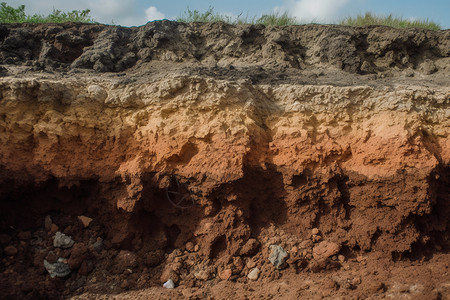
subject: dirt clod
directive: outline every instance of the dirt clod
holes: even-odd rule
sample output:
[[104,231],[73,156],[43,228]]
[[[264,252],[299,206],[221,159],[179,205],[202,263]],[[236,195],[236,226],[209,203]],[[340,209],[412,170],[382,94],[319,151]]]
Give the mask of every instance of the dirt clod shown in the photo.
[[339,245],[335,243],[326,241],[322,241],[313,248],[313,255],[315,259],[320,261],[321,260],[326,259],[338,253],[340,249]]

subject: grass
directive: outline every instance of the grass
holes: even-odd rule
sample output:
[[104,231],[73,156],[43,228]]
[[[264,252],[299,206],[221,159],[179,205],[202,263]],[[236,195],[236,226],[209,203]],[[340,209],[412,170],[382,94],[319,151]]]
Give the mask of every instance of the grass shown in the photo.
[[[215,12],[211,6],[204,12],[188,9],[175,21],[188,23],[193,22],[203,22],[207,23],[218,22],[223,22],[231,24],[262,24],[266,26],[279,26],[298,25],[302,23],[294,17],[287,13],[274,12],[269,14],[265,14],[260,17],[244,15],[232,16]],[[4,2],[0,2],[0,23],[57,23],[70,22],[95,23],[95,21],[90,15],[90,10],[74,10],[70,12],[65,12],[54,9],[52,13],[46,16],[37,14],[29,15],[25,14],[25,5],[21,5],[16,8],[8,5]],[[432,21],[426,20],[412,20],[394,16],[391,14],[387,16],[377,15],[369,12],[362,15],[358,15],[355,17],[348,17],[341,20],[338,24],[353,26],[382,25],[398,28],[422,28],[434,30],[441,30],[440,25]]]
[[265,14],[258,18],[254,16],[255,17],[248,17],[248,15],[244,16],[241,14],[235,17],[224,14],[216,13],[212,7],[204,12],[200,12],[197,10],[191,10],[188,8],[181,16],[176,19],[176,21],[185,23],[196,22],[212,23],[213,22],[223,22],[231,24],[262,24],[266,26],[280,26],[295,25],[300,23],[295,19],[297,18],[292,17],[287,13],[277,13]]
[[341,25],[357,26],[378,25],[383,25],[392,27],[397,28],[421,28],[435,30],[439,30],[441,29],[440,25],[432,21],[426,20],[412,20],[394,16],[391,14],[387,16],[378,15],[368,12],[363,15],[359,15],[355,17],[348,17],[340,21]]
[[[286,12],[282,13],[276,12],[269,14],[265,14],[258,18],[239,15],[235,17],[214,12],[213,8],[211,6],[207,11],[203,12],[188,9],[175,21],[188,23],[191,22],[219,22],[219,21],[232,24],[262,24],[266,26],[277,26],[298,25],[302,23],[294,17],[290,15]],[[426,20],[411,20],[400,17],[396,17],[391,14],[387,16],[378,15],[368,12],[368,13],[354,17],[347,17],[340,21],[339,24],[344,25],[356,26],[379,25],[383,25],[398,28],[422,28],[434,30],[439,30],[441,29],[440,25],[432,21]]]
[[94,19],[90,15],[90,9],[82,10],[76,10],[69,12],[63,12],[59,10],[54,9],[52,13],[46,16],[37,14],[31,15],[27,15],[25,12],[25,5],[21,5],[16,8],[8,5],[3,1],[0,5],[0,23],[55,23],[72,22],[91,23],[95,23]]

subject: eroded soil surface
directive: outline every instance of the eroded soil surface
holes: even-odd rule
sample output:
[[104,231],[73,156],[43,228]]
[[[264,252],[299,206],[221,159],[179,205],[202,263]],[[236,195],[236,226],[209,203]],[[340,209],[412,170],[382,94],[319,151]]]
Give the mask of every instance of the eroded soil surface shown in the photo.
[[450,299],[450,136],[450,31],[401,30],[377,26],[362,28],[315,25],[279,27],[215,24],[184,24],[164,20],[133,28],[98,25],[0,25],[0,299],[109,299]]

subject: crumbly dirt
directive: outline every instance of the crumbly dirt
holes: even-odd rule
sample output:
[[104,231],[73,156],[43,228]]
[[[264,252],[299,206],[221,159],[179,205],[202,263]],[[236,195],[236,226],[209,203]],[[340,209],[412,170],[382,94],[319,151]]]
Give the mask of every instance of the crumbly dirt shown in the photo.
[[[133,28],[84,24],[0,25],[0,299],[72,299],[299,299],[450,299],[450,75],[450,31],[402,30],[378,26],[361,28],[315,25],[276,27],[160,21]],[[72,240],[54,242],[61,232]],[[170,279],[176,284],[174,290],[162,287]]]

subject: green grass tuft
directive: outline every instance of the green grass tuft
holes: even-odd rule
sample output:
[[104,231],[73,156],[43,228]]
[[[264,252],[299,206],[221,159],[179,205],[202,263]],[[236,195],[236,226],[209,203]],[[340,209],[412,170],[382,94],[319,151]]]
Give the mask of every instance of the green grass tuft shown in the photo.
[[[223,22],[233,24],[262,24],[266,26],[282,26],[303,24],[294,17],[290,16],[287,12],[281,13],[276,12],[263,15],[259,18],[255,17],[242,16],[242,14],[236,17],[232,17],[224,14],[216,13],[211,6],[208,10],[202,13],[197,10],[190,10],[189,8],[175,21],[188,23],[191,22]],[[422,28],[434,30],[439,30],[441,29],[440,25],[432,21],[426,20],[411,20],[400,17],[396,17],[391,14],[387,16],[378,15],[368,12],[368,13],[354,17],[348,17],[340,21],[339,24],[344,25],[354,26],[383,25],[398,28]]]
[[82,10],[76,10],[69,12],[63,12],[59,10],[55,10],[50,14],[46,16],[37,14],[31,15],[26,15],[25,10],[25,5],[21,5],[16,8],[8,5],[3,1],[0,5],[0,23],[55,23],[72,22],[91,23],[95,23],[94,19],[90,15],[90,9]]
[[421,28],[435,30],[439,30],[441,29],[440,25],[432,21],[426,20],[413,20],[405,19],[401,17],[396,17],[391,14],[387,16],[378,15],[368,12],[363,15],[359,15],[355,17],[348,17],[339,22],[342,25],[356,26],[379,25],[383,25],[392,27],[397,28]]
[[287,12],[282,13],[278,13],[276,12],[274,13],[262,15],[258,20],[257,18],[256,24],[262,24],[266,26],[282,26],[295,25],[299,24],[299,23],[295,17],[290,16]]
[[211,6],[209,9],[202,13],[197,10],[190,10],[189,8],[180,16],[175,21],[187,23],[194,22],[203,22],[207,23],[216,22],[223,22],[231,24],[263,24],[266,26],[279,26],[294,25],[298,24],[297,20],[293,17],[292,17],[287,13],[274,13],[262,15],[260,18],[255,17],[244,16],[241,14],[235,17],[227,15],[214,12],[214,10]]

